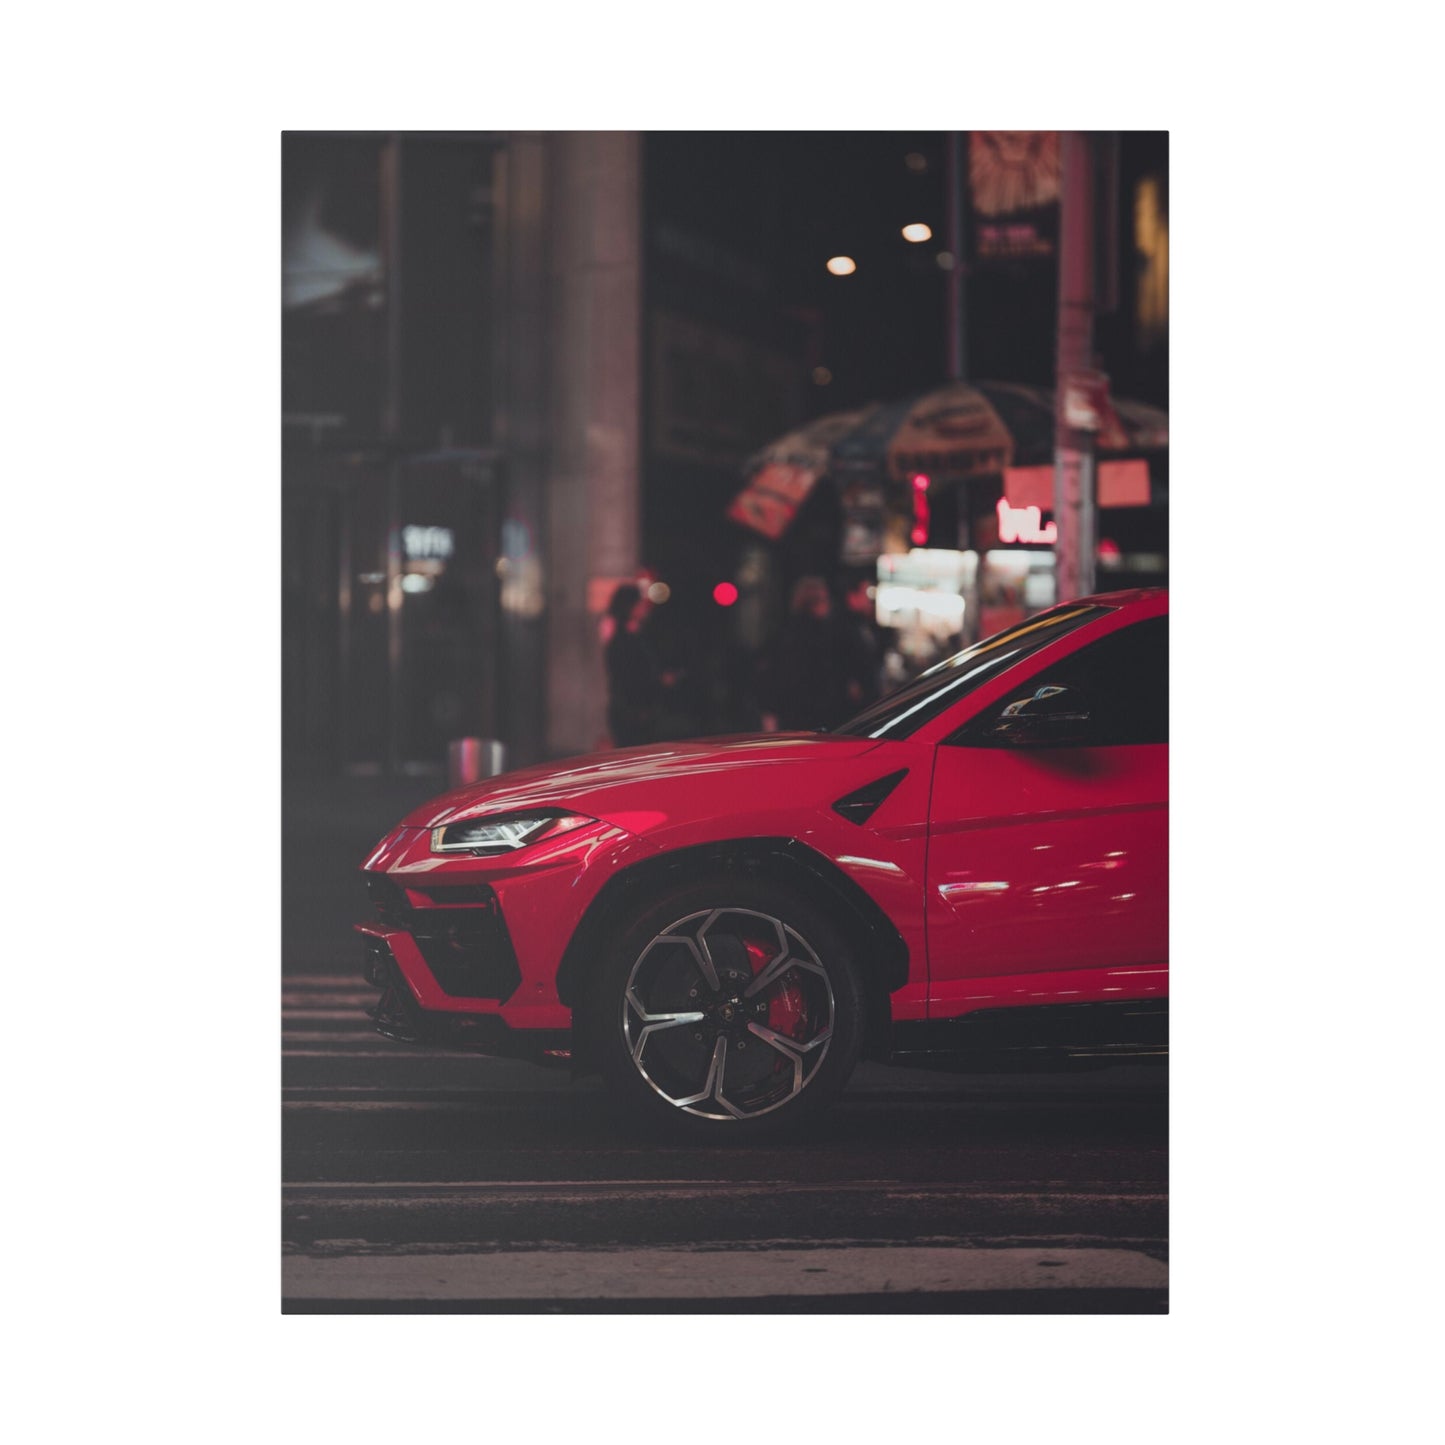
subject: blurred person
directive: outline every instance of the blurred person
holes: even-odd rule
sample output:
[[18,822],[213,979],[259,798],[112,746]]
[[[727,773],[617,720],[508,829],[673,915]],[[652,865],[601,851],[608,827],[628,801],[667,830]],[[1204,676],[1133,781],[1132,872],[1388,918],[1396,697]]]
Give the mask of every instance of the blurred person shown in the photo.
[[847,632],[852,648],[850,698],[859,710],[879,699],[884,689],[883,684],[884,643],[883,632],[876,619],[875,584],[866,576],[855,581],[845,595],[847,614]]
[[653,605],[638,586],[626,582],[615,588],[607,609],[612,628],[604,653],[608,684],[608,727],[614,746],[625,747],[654,741],[663,692],[662,671],[648,641],[641,632]]
[[764,658],[758,686],[765,730],[822,731],[838,724],[857,710],[865,687],[859,675],[856,648],[848,630],[834,614],[832,598],[823,578],[807,575],[794,584],[789,617]]

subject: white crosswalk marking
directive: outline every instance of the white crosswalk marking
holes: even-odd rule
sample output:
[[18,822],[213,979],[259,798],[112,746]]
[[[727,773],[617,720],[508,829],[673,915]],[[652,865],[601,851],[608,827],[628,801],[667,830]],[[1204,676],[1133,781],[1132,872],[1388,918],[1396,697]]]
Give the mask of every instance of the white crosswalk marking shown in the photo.
[[941,1248],[920,1246],[769,1249],[691,1246],[672,1248],[562,1249],[439,1254],[359,1254],[321,1257],[292,1255],[283,1260],[283,1289],[290,1299],[539,1300],[610,1300],[743,1299],[776,1296],[874,1295],[1064,1289],[1162,1289],[1167,1285],[1168,1266],[1140,1251],[1115,1248]]
[[379,991],[365,984],[359,975],[289,975],[282,977],[282,1012],[283,1058],[383,1058],[407,1052],[403,1046],[379,1037],[365,1010],[376,1002]]
[[[775,1196],[786,1193],[868,1194],[890,1198],[923,1198],[932,1195],[955,1201],[1019,1200],[1038,1196],[1038,1186],[1025,1190],[951,1183],[918,1185],[898,1180],[873,1180],[818,1183],[782,1180],[715,1179],[517,1180],[495,1181],[388,1181],[382,1182],[316,1181],[289,1183],[283,1189],[289,1203],[343,1203],[354,1206],[380,1202],[453,1202],[474,1204],[503,1199],[510,1203],[557,1201],[586,1206],[624,1197],[652,1201],[710,1197],[724,1187],[732,1200],[753,1195]],[[1167,1197],[1163,1193],[1114,1191],[1098,1188],[1083,1190],[1060,1185],[1049,1191],[1055,1204],[1081,1201],[1113,1203],[1163,1202]]]

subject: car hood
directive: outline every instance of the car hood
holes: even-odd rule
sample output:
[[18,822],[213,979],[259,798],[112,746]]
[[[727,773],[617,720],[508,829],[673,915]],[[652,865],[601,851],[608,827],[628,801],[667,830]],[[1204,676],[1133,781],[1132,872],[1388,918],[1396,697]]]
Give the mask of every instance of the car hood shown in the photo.
[[826,762],[842,763],[879,747],[876,740],[815,733],[770,733],[674,742],[598,753],[510,773],[445,794],[420,807],[402,821],[405,826],[431,828],[442,822],[475,815],[508,812],[534,806],[571,808],[609,822],[616,812],[634,809],[649,787],[664,782],[672,784],[721,772],[736,772],[740,781],[766,787],[774,769]]

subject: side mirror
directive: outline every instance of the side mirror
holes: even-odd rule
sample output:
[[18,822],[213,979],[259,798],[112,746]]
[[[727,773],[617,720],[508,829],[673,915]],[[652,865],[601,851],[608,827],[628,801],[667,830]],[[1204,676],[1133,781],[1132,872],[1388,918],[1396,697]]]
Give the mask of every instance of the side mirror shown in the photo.
[[1087,736],[1091,715],[1088,701],[1079,689],[1053,685],[1042,685],[1030,696],[1008,704],[999,715],[988,734],[993,740],[1015,746],[1046,747],[1067,745],[1083,741]]

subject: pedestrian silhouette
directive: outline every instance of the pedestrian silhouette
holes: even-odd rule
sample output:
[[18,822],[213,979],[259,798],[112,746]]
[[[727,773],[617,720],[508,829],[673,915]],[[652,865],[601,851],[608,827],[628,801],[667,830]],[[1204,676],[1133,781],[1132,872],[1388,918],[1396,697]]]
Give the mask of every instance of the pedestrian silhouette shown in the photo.
[[615,589],[607,610],[613,628],[604,650],[609,693],[608,726],[614,744],[619,747],[633,746],[657,740],[663,690],[662,671],[642,631],[652,605],[638,586],[626,582]]

